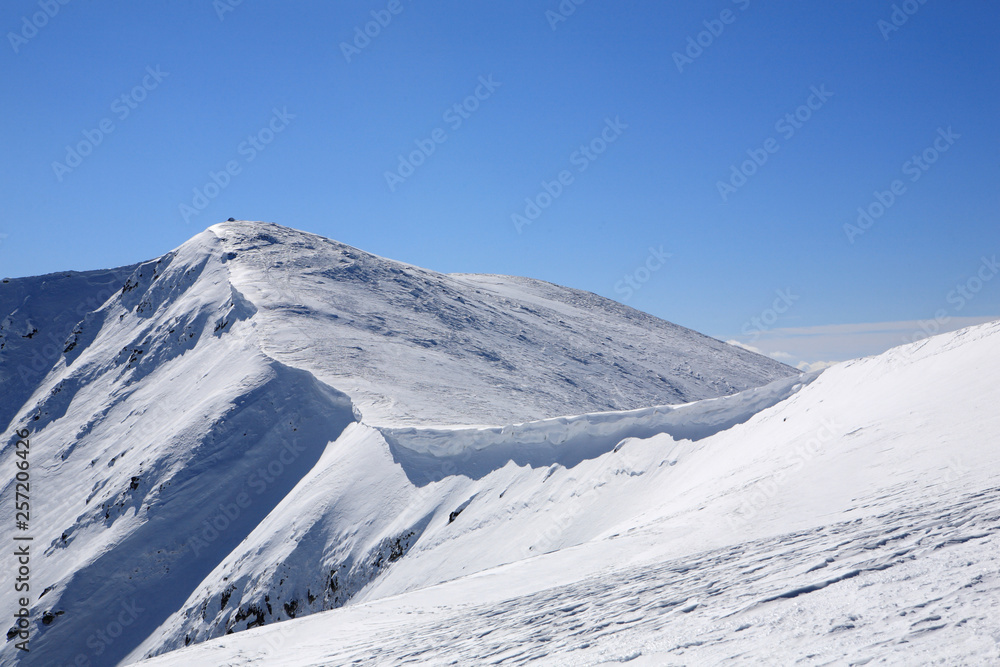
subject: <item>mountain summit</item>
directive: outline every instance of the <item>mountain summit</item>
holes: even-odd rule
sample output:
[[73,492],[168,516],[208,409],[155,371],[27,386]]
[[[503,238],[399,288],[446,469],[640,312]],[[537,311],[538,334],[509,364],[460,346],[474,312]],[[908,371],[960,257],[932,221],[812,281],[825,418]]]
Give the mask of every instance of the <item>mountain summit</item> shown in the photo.
[[603,410],[620,410],[727,395],[797,373],[794,369],[595,295],[527,278],[469,274],[442,274],[387,259],[321,237],[266,223],[231,222],[213,226],[200,241],[213,247],[211,260],[224,263],[231,285],[257,308],[254,320],[262,349],[279,361],[307,371],[351,397],[366,422],[376,424],[476,423],[497,424]]

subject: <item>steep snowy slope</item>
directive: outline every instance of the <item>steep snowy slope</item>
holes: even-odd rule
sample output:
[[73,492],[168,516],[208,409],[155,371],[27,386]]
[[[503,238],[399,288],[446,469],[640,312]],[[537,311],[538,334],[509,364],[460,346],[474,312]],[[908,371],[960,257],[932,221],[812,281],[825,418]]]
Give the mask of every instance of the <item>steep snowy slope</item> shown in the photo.
[[57,273],[32,278],[6,279],[0,287],[0,384],[3,388],[3,400],[0,404],[0,424],[6,433],[10,420],[64,353],[75,326],[90,312],[98,308],[118,291],[136,267],[132,266],[106,271]]
[[[287,562],[256,529],[292,491],[318,475],[342,492],[342,505],[366,512],[380,482],[362,475],[386,473],[385,490],[404,498],[414,484],[387,465],[416,424],[505,423],[617,407],[636,407],[719,396],[794,375],[793,369],[591,295],[534,281],[482,276],[445,276],[377,257],[312,235],[262,223],[231,223],[214,227],[161,258],[121,270],[21,279],[0,285],[4,421],[9,421],[0,467],[15,471],[14,429],[30,430],[31,526],[17,535],[31,538],[31,653],[18,652],[10,640],[0,650],[0,665],[115,664],[145,640],[167,642],[163,629],[198,612],[184,605],[218,584],[212,574],[243,553],[239,546],[253,533],[269,547],[240,589],[224,580],[218,604],[244,618],[205,616],[203,635],[228,623],[244,628],[264,613],[249,606],[274,574],[268,567],[291,566],[313,553],[345,569],[321,604],[338,606],[388,570],[415,541],[423,518],[394,517],[400,533],[382,517],[364,517],[354,537],[331,550],[328,540],[344,531],[343,523],[330,523],[326,488],[302,520],[310,534],[292,533]],[[3,540],[13,537],[15,486],[9,475],[0,492],[0,523]],[[302,610],[311,605],[313,571],[296,570],[288,590],[304,588]],[[710,429],[750,416],[745,406],[708,419]],[[0,570],[0,587],[12,591],[14,569]],[[321,457],[341,461],[341,473],[315,465]],[[3,607],[13,620],[13,601],[6,597]],[[434,476],[452,476],[444,466]]]
[[[1000,326],[1000,321],[948,334],[828,369],[818,377],[677,409],[548,421],[497,430],[350,427],[295,490],[200,587],[187,606],[202,600],[204,613],[176,614],[142,649],[172,649],[187,633],[204,634],[270,589],[267,625],[172,652],[142,665],[516,664],[537,660],[556,665],[641,664],[996,664],[1000,659],[1000,636],[995,621],[1000,584],[1000,452],[995,435],[1000,431]],[[400,536],[381,556],[396,561],[345,608],[271,624],[317,606],[351,585],[361,559],[352,557],[352,542],[376,544],[387,535]],[[596,442],[581,461],[562,450]],[[728,416],[754,412],[744,423],[729,426]],[[272,572],[257,569],[270,558],[282,560]],[[222,580],[233,586],[224,602],[217,588]],[[436,460],[440,466],[429,478],[421,474]]]
[[[9,641],[0,652],[2,664],[69,664],[79,656],[113,663],[162,622],[227,552],[237,545],[315,463],[326,444],[354,419],[349,399],[304,373],[264,356],[254,339],[252,317],[255,309],[231,287],[215,236],[207,232],[164,258],[138,266],[110,300],[81,319],[53,366],[12,420],[12,428],[30,430],[31,528],[19,534],[32,537],[31,608],[34,624],[30,654],[19,654]],[[208,536],[202,533],[203,522],[212,516],[215,498],[242,495],[248,499],[225,527]],[[14,480],[9,475],[0,494],[0,519],[7,540],[14,525]],[[142,611],[130,618],[125,634],[108,642],[107,627],[136,604]],[[16,470],[12,438],[0,456],[3,470]],[[13,590],[13,569],[0,573],[0,586]],[[39,320],[39,335],[45,335],[45,320]]]
[[260,526],[210,574],[190,599],[136,655],[173,649],[198,641],[343,605],[348,601],[393,594],[442,582],[557,548],[565,548],[600,535],[622,516],[617,512],[587,512],[584,519],[552,539],[547,509],[553,508],[564,471],[592,467],[591,460],[613,451],[624,439],[663,433],[702,438],[744,420],[794,393],[802,386],[798,377],[729,397],[707,400],[677,408],[666,407],[556,419],[491,429],[378,429],[362,424],[352,425],[327,450],[317,465]]

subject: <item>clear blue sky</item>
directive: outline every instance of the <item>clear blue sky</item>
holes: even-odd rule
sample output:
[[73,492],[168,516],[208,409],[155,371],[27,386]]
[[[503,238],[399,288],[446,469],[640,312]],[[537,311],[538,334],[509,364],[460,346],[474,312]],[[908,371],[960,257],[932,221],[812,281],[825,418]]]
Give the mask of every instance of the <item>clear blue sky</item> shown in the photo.
[[[592,291],[718,337],[740,339],[794,363],[874,351],[882,342],[846,351],[820,339],[835,325],[914,322],[945,314],[941,327],[1000,315],[1000,280],[986,279],[967,300],[954,295],[1000,247],[1000,4],[968,0],[896,2],[852,0],[834,3],[721,0],[687,3],[586,1],[579,5],[553,0],[500,2],[292,2],[183,0],[166,3],[7,0],[0,15],[3,103],[0,107],[0,273],[9,276],[109,267],[157,256],[228,216],[271,221],[329,236],[377,254],[446,272],[484,272],[526,275]],[[898,195],[860,236],[844,230],[897,181]],[[545,189],[562,192],[519,233],[512,219]],[[202,202],[194,196],[232,161],[236,174]],[[418,148],[417,141],[435,149],[411,174],[398,161]],[[793,330],[805,347],[782,357],[779,349]],[[66,150],[81,143],[97,143],[78,163]],[[746,183],[731,174],[755,154],[762,165],[746,164]],[[928,150],[934,164],[906,163]],[[792,294],[772,313],[780,289]]]

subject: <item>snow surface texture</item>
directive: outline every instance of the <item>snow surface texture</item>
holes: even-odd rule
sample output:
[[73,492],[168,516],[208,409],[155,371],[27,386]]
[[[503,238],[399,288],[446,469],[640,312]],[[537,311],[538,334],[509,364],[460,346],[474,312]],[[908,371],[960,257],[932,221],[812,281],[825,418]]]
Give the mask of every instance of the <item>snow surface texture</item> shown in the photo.
[[[0,288],[0,361],[4,398],[0,419],[8,428],[0,466],[14,471],[13,430],[31,430],[32,538],[32,651],[26,655],[8,641],[0,651],[0,665],[112,664],[254,626],[435,584],[556,548],[584,543],[617,519],[613,511],[554,540],[525,532],[546,524],[551,490],[569,488],[547,480],[594,465],[630,439],[662,432],[703,441],[791,394],[805,380],[781,364],[583,292],[526,279],[474,275],[446,276],[385,259],[318,237],[267,223],[220,224],[159,259],[112,271],[61,274],[7,281]],[[484,543],[465,522],[504,483],[522,504],[482,523],[482,533],[502,542]],[[14,483],[8,480],[0,493],[0,525],[8,540],[14,524]],[[2,569],[0,589],[13,590],[13,568]],[[445,565],[435,553],[466,552]],[[620,414],[585,414],[608,409],[631,410]]]
[[734,347],[595,295],[526,278],[473,275],[445,275],[375,256],[337,242],[274,225],[238,223],[212,227],[234,287],[259,309],[255,319],[264,351],[281,362],[313,373],[319,380],[349,395],[366,422],[373,425],[504,424],[594,411],[631,409],[727,395],[797,373],[773,360]]
[[[1000,665],[1000,632],[996,623],[1000,593],[1000,449],[997,445],[1000,356],[1000,322],[955,332],[833,367],[806,384],[778,383],[765,391],[776,400],[744,422],[691,441],[664,434],[620,440],[614,448],[570,466],[508,463],[481,475],[456,471],[424,484],[407,479],[407,461],[393,453],[414,444],[411,456],[453,455],[444,429],[389,444],[384,432],[361,424],[351,425],[295,490],[198,589],[186,607],[204,599],[205,614],[177,613],[142,650],[172,649],[184,634],[214,633],[235,607],[269,593],[271,609],[314,605],[329,574],[337,591],[351,584],[353,544],[384,545],[382,536],[400,536],[398,558],[343,608],[253,629],[191,646],[141,663],[150,667],[198,665],[497,664],[607,665],[800,664]],[[637,413],[521,426],[514,430],[544,450],[562,423],[565,442],[582,435],[571,423],[637,425]],[[506,439],[462,429],[458,435],[473,462]],[[755,402],[733,397],[705,402],[738,410]],[[306,590],[286,577],[312,569]],[[226,580],[236,588],[224,602],[218,590]]]

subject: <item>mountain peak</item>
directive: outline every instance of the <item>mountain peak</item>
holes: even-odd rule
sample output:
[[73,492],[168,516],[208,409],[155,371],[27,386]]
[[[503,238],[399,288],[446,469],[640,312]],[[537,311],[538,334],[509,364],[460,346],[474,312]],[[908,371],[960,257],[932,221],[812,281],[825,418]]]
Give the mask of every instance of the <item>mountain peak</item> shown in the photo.
[[630,409],[652,404],[679,403],[726,395],[796,373],[794,369],[587,292],[526,278],[471,274],[443,274],[378,256],[326,238],[268,222],[227,221],[208,228],[220,245],[218,253],[234,289],[257,308],[255,331],[264,352],[283,363],[308,370],[322,381],[350,395],[365,418],[377,424],[458,423],[498,424],[603,410]]
[[[333,449],[359,467],[347,483],[369,481],[365,466],[378,459],[377,475],[396,484],[412,473],[424,484],[450,472],[440,463],[418,463],[406,473],[392,460],[407,449],[371,436],[392,429],[394,443],[415,441],[405,429],[431,425],[490,425],[504,453],[505,427],[521,422],[722,397],[781,378],[794,385],[795,370],[592,294],[530,279],[473,275],[446,275],[377,256],[316,235],[265,222],[232,220],[213,226],[160,258],[112,271],[11,281],[0,293],[0,367],[11,404],[8,430],[28,429],[32,443],[32,480],[42,488],[67,492],[41,497],[38,513],[46,518],[33,535],[46,560],[37,585],[48,594],[33,609],[33,619],[64,611],[56,622],[36,626],[31,657],[40,664],[69,664],[117,614],[121,600],[140,600],[145,611],[101,659],[120,660],[180,608],[201,581],[210,575]],[[415,527],[352,546],[363,558],[326,602],[340,605],[409,547]],[[234,599],[241,621],[266,616],[248,589],[246,602]],[[212,633],[238,623],[223,601],[225,620],[212,625]],[[477,429],[467,430],[470,453],[480,440]],[[581,420],[602,430],[605,417]],[[0,662],[6,663],[12,644],[0,649]],[[505,461],[491,459],[475,476]],[[217,519],[218,507],[237,508]],[[349,447],[330,446],[343,435]]]
[[227,232],[235,231],[243,233],[265,233],[269,231],[277,232],[283,234],[294,232],[303,234],[307,233],[271,222],[248,220],[239,220],[231,218],[226,221],[220,222],[210,226],[206,230],[218,234],[223,234]]
[[[898,516],[903,538],[913,532],[908,513],[878,508],[911,488],[916,508],[941,493],[959,447],[969,488],[984,488],[996,466],[978,433],[993,432],[978,414],[993,389],[997,325],[959,332],[831,369],[818,378],[590,293],[523,277],[432,272],[273,223],[234,220],[215,225],[160,258],[112,271],[18,279],[0,289],[0,355],[10,431],[29,432],[32,484],[43,490],[32,509],[45,520],[33,524],[32,586],[46,593],[31,600],[32,662],[67,665],[88,654],[113,622],[123,630],[113,643],[98,644],[103,664],[121,663],[263,625],[433,587],[477,573],[503,577],[496,601],[520,594],[525,602],[506,609],[535,609],[530,587],[558,590],[551,573],[634,599],[628,588],[646,575],[609,588],[605,574],[616,562],[658,559],[662,577],[705,568],[671,565],[664,559],[716,550],[710,575],[745,581],[731,559],[777,548],[773,535],[838,515],[841,522],[800,563],[794,584],[783,567],[759,598],[769,603],[815,589],[815,576],[839,582],[872,565],[869,543],[886,544],[879,526],[858,526],[864,515]],[[817,561],[846,544],[841,530],[862,531],[855,555],[839,554],[829,574],[810,575]],[[682,585],[685,618],[698,619],[703,580]],[[939,516],[940,546],[966,543],[948,511]],[[655,613],[665,612],[662,581],[644,591]],[[14,470],[15,447],[0,450],[0,464]],[[13,642],[0,648],[0,663],[15,662]],[[122,604],[143,608],[125,628]],[[607,625],[604,612],[594,612],[595,633]],[[0,587],[12,587],[11,572],[0,572]],[[734,596],[732,609],[746,606],[746,595]],[[412,647],[397,645],[392,651],[412,657]],[[15,481],[10,478],[2,494],[13,497]],[[880,466],[857,465],[876,455]],[[733,539],[753,548],[729,549]]]

